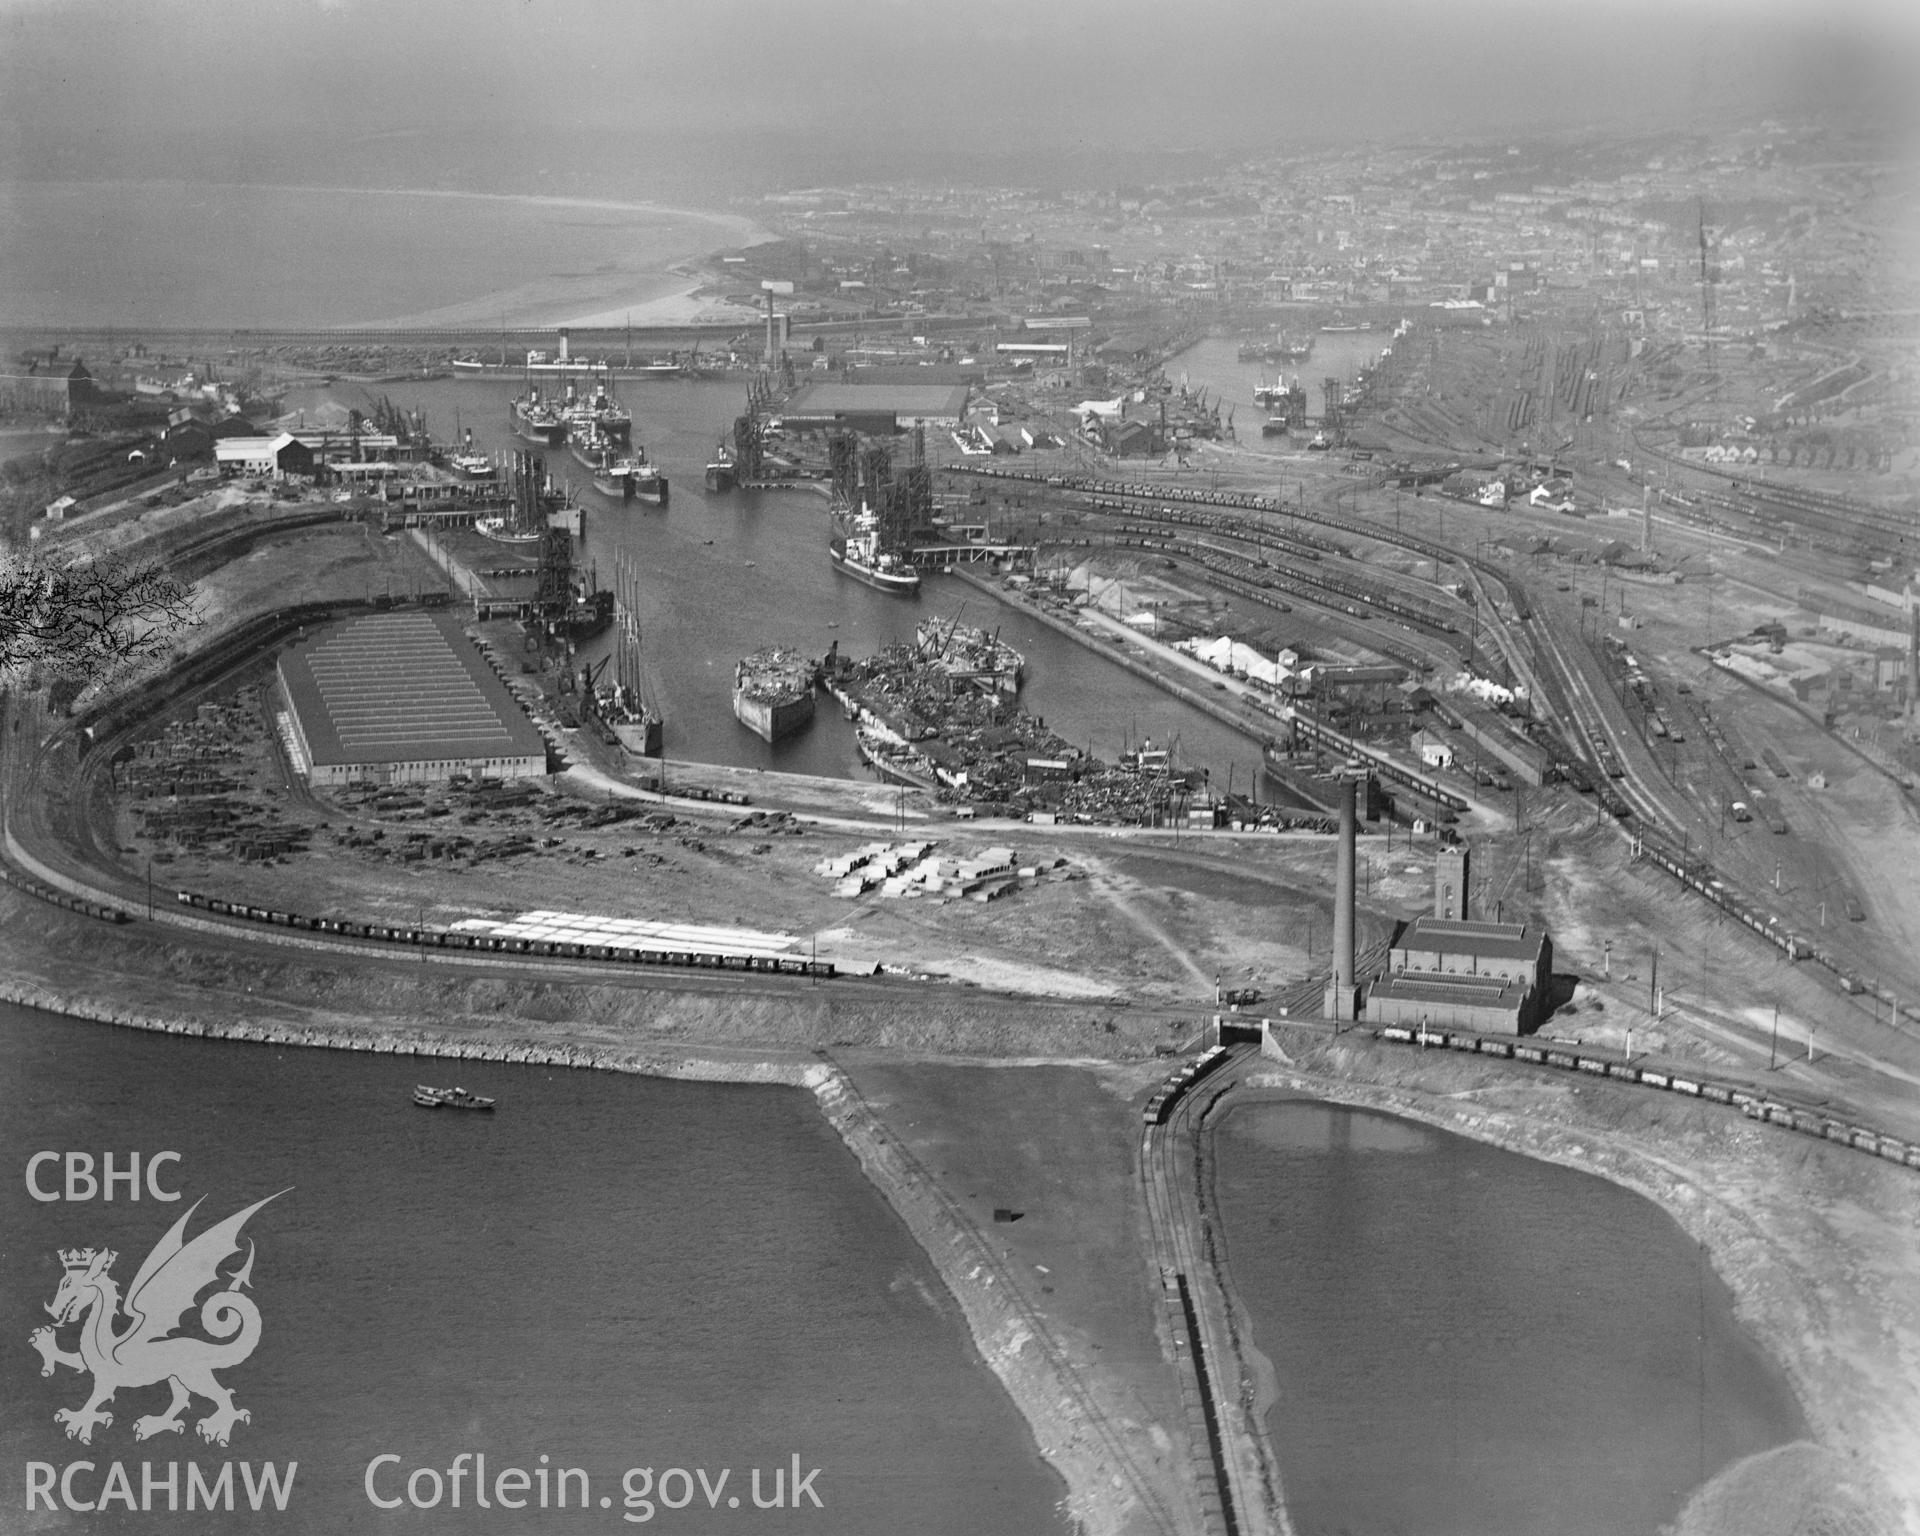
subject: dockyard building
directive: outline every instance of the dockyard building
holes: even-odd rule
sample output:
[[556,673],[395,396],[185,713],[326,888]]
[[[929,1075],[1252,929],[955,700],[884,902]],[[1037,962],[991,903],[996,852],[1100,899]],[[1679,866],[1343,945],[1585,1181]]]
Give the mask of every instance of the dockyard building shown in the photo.
[[101,403],[103,397],[86,365],[78,360],[66,366],[53,359],[43,364],[36,360],[22,368],[0,374],[0,407],[26,412],[68,413],[72,410]]
[[283,432],[273,436],[220,438],[214,445],[214,457],[222,474],[230,477],[245,476],[275,477],[294,476],[312,476],[315,471],[315,459],[312,450],[290,433]]
[[909,430],[916,426],[952,429],[965,415],[969,390],[964,384],[911,384],[817,383],[804,386],[788,403],[781,414],[787,427],[797,430],[851,431],[868,435],[880,435]]
[[286,739],[297,770],[316,786],[440,782],[458,775],[504,779],[542,775],[547,771],[546,742],[452,613],[411,611],[374,614],[327,628],[283,651],[278,666],[280,690],[286,706]]

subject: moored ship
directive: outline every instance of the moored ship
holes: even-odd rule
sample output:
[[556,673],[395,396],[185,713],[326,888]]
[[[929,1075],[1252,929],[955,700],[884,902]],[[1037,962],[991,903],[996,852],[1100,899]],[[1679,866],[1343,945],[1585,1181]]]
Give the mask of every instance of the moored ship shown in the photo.
[[1313,335],[1280,332],[1272,340],[1243,343],[1238,350],[1238,360],[1242,363],[1263,363],[1269,365],[1300,362],[1310,358],[1314,346]]
[[592,468],[591,481],[595,488],[604,494],[622,501],[632,499],[636,493],[636,467],[632,459],[603,457],[602,462]]
[[908,787],[936,792],[939,787],[930,761],[922,754],[892,738],[891,734],[868,724],[856,725],[855,736],[857,748],[863,761],[883,780]]
[[516,399],[511,405],[509,414],[510,424],[516,435],[529,442],[555,448],[567,437],[567,424],[555,408],[543,398],[538,387],[530,385],[527,394]]
[[772,646],[741,660],[736,666],[731,700],[736,718],[770,744],[796,732],[812,720],[815,710],[814,667],[792,650]]
[[829,541],[829,557],[836,569],[872,587],[902,595],[911,595],[918,592],[921,582],[920,573],[912,564],[893,554],[877,549],[875,535],[857,533],[845,537],[835,536]]
[[964,684],[989,693],[1016,694],[1021,684],[1025,657],[996,634],[954,621],[922,620],[916,631],[916,647],[921,657],[948,678],[950,686]]
[[723,493],[734,489],[737,482],[735,463],[732,450],[723,442],[717,449],[714,457],[706,464],[704,482],[706,490],[711,493]]
[[647,456],[644,445],[636,448],[628,460],[632,467],[633,497],[655,505],[666,506],[669,498],[668,479]]
[[849,519],[842,513],[835,516],[836,531],[829,538],[829,558],[836,569],[874,588],[902,595],[916,595],[921,583],[921,574],[905,554],[900,542],[886,537],[878,512],[865,506]]

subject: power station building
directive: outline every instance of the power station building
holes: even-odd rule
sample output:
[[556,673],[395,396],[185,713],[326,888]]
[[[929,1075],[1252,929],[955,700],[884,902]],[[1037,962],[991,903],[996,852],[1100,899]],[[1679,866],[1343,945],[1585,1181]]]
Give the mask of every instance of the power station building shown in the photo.
[[1367,991],[1366,1016],[1370,1022],[1466,1029],[1482,1033],[1523,1034],[1537,1028],[1551,1010],[1552,944],[1539,925],[1489,922],[1421,916],[1410,922],[1390,947],[1388,972]]
[[1482,1033],[1518,1035],[1536,1030],[1552,1011],[1552,942],[1541,925],[1475,921],[1470,916],[1470,849],[1461,843],[1438,849],[1434,874],[1434,914],[1418,916],[1402,928],[1389,947],[1387,971],[1362,990],[1355,975],[1355,786],[1349,779],[1338,786],[1339,831],[1336,847],[1332,969],[1325,995],[1324,1016],[1336,1020],[1364,1019],[1369,1023],[1469,1030]]
[[505,779],[543,775],[547,770],[546,741],[451,613],[410,611],[373,614],[331,627],[286,649],[278,663],[280,689],[287,705],[289,745],[299,770],[315,786],[438,782],[457,775]]

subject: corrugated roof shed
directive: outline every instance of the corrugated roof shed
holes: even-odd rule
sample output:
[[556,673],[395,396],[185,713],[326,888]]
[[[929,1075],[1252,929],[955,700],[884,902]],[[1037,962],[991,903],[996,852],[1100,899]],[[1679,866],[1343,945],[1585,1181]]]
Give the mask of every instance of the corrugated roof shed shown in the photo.
[[1534,959],[1545,941],[1544,931],[1533,925],[1485,922],[1474,920],[1444,919],[1422,914],[1413,920],[1394,946],[1400,949],[1479,955],[1496,958]]
[[890,413],[900,417],[943,417],[956,419],[965,413],[968,391],[966,385],[922,384],[836,384],[818,383],[805,386],[784,406],[782,415],[793,418]]
[[290,647],[281,657],[280,674],[315,767],[461,761],[544,756],[545,742],[523,710],[463,632],[458,617],[449,613],[400,612],[372,615],[344,623]]

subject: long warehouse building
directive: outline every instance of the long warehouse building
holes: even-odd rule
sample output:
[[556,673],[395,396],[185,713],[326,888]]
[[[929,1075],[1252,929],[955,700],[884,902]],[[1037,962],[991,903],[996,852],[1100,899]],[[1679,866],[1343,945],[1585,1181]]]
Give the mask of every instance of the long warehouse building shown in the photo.
[[335,625],[286,649],[277,666],[297,768],[315,786],[437,782],[459,775],[506,779],[541,775],[547,771],[546,742],[451,612],[379,613]]

